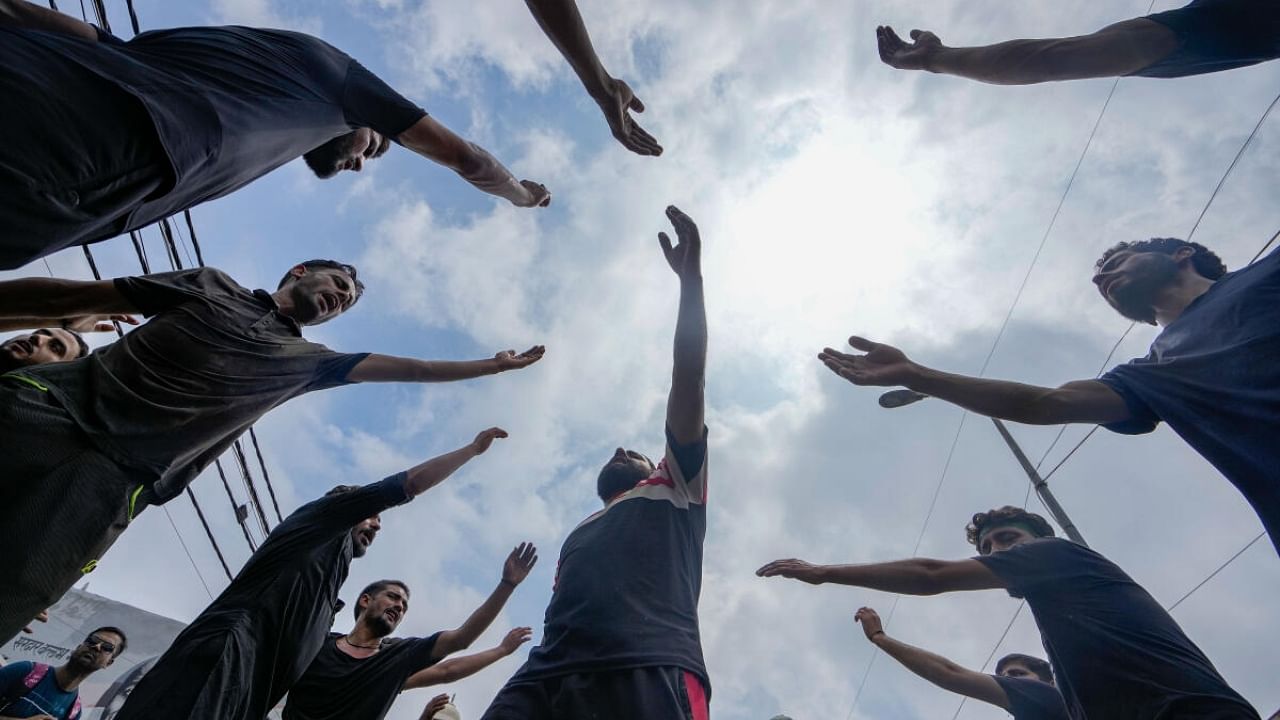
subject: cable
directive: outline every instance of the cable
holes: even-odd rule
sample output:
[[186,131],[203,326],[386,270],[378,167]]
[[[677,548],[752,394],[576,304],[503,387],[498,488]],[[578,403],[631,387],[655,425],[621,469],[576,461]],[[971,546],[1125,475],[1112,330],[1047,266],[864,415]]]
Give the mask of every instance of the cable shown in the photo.
[[228,498],[233,508],[234,514],[246,540],[252,552],[256,552],[257,547],[245,523],[245,518],[240,511],[241,507],[236,501],[232,492],[224,469],[219,458],[214,463],[218,474],[221,480]]
[[277,518],[277,522],[283,522],[281,511],[272,485],[261,449],[254,428],[251,426],[249,430],[250,437],[255,451],[264,480],[269,492]]
[[1171,613],[1175,609],[1182,603],[1238,558],[1246,551],[1266,535],[1266,530],[1260,533],[1213,571],[1179,599],[1166,608],[1166,611]]
[[[991,661],[1003,643],[1020,614],[1027,604],[1024,598],[1019,604],[996,643],[981,666],[979,672],[985,672]],[[967,696],[963,696],[951,720],[956,720],[958,717],[967,700]]]
[[270,529],[253,481],[240,440],[236,439],[232,444],[232,449],[243,480],[256,513],[264,537],[269,534]]
[[[161,506],[179,542],[195,572],[210,599],[213,599],[212,592],[195,562],[168,508]],[[224,569],[229,573],[229,569],[224,564]]]

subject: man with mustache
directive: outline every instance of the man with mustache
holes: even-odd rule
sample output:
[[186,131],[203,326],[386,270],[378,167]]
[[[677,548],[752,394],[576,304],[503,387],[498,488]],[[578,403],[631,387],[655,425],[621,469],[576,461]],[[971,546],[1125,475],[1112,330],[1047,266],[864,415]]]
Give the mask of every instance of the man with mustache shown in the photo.
[[243,432],[272,408],[305,393],[361,382],[445,382],[474,378],[529,366],[543,355],[539,346],[519,355],[507,350],[487,359],[461,362],[423,360],[367,353],[340,353],[303,338],[302,329],[342,315],[358,301],[364,289],[353,266],[329,260],[309,260],[287,270],[274,292],[247,289],[219,270],[206,268],[98,281],[27,278],[0,283],[0,320],[15,317],[52,320],[98,314],[141,313],[151,320],[112,344],[81,359],[19,368],[0,375],[0,544],[25,550],[5,556],[6,589],[0,596],[0,640],[15,636],[30,619],[53,603],[97,562],[140,510],[174,499]]
[[0,667],[0,720],[22,719],[39,720],[78,720],[81,715],[78,687],[92,674],[111,665],[127,646],[127,640],[123,631],[115,627],[107,626],[95,629],[72,651],[66,663],[56,668],[28,661],[19,661]]
[[[156,718],[182,718],[186,720],[261,720],[303,674],[322,647],[341,603],[337,595],[347,576],[351,560],[363,556],[381,528],[381,512],[410,501],[440,483],[508,433],[497,427],[481,431],[471,443],[377,482],[362,486],[339,486],[297,510],[277,526],[222,593],[179,636],[128,697],[116,720],[152,720]],[[446,645],[466,638],[455,636]]]
[[898,385],[951,402],[978,414],[1032,424],[1093,423],[1123,434],[1148,433],[1163,420],[1239,489],[1258,514],[1273,542],[1280,550],[1280,445],[1274,441],[1280,428],[1280,258],[1280,249],[1242,269],[1229,273],[1218,256],[1200,244],[1172,238],[1154,238],[1146,241],[1122,242],[1107,250],[1097,262],[1092,280],[1105,301],[1126,318],[1162,327],[1147,356],[1111,369],[1099,378],[1069,382],[1055,389],[953,374],[918,365],[897,348],[852,336],[849,345],[866,354],[849,354],[827,348],[818,356],[835,373],[857,385],[887,386]]

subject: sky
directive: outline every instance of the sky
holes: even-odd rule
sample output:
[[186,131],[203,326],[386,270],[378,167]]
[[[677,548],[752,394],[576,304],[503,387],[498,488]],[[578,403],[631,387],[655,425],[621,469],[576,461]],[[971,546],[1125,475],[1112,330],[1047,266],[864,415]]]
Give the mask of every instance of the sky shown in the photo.
[[[537,543],[542,560],[474,650],[492,646],[513,625],[540,627],[560,543],[596,507],[594,474],[618,444],[659,454],[678,287],[655,242],[666,204],[680,205],[701,227],[709,324],[708,412],[711,491],[700,619],[717,718],[946,718],[959,701],[874,652],[851,616],[863,604],[893,615],[889,633],[978,669],[1019,605],[999,590],[923,598],[754,577],[755,568],[780,556],[835,563],[970,555],[962,527],[975,511],[1024,502],[1028,481],[989,422],[937,401],[885,412],[873,388],[855,388],[823,369],[815,354],[854,333],[898,345],[919,362],[956,372],[979,372],[1025,276],[1029,279],[987,368],[987,376],[1051,385],[1094,376],[1129,323],[1109,310],[1088,280],[1094,259],[1113,242],[1187,234],[1280,82],[1277,63],[1184,80],[1121,80],[1031,274],[1026,275],[1112,82],[1108,79],[1012,89],[887,68],[875,54],[874,26],[933,29],[949,45],[1081,33],[1146,12],[1147,2],[777,2],[596,0],[581,7],[604,65],[633,86],[649,108],[638,120],[666,146],[661,159],[635,157],[616,144],[581,86],[521,3],[417,0],[203,0],[184,3],[137,0],[142,27],[235,23],[307,30],[342,48],[442,121],[554,193],[550,209],[516,209],[399,147],[361,173],[319,182],[298,161],[192,213],[206,261],[252,287],[271,286],[296,260],[330,256],[357,264],[369,290],[355,310],[306,334],[336,349],[458,360],[545,343],[547,358],[525,371],[444,386],[355,386],[295,399],[256,426],[280,504],[286,513],[336,484],[374,481],[502,425],[512,436],[412,504],[383,514],[384,529],[366,557],[354,563],[343,597],[381,576],[405,579],[415,601],[399,632],[418,635],[457,626],[497,583],[503,557],[520,540]],[[1051,477],[1051,487],[1087,540],[1166,604],[1172,604],[1262,530],[1241,496],[1166,427],[1136,438],[1099,431]],[[1280,562],[1264,538],[1177,608],[1173,617],[1264,716],[1280,706],[1275,676]],[[88,579],[90,590],[185,622],[228,583],[189,503],[183,499],[146,511]],[[1280,165],[1280,119],[1260,130],[1194,233],[1236,269],[1280,227],[1273,187]],[[233,571],[249,555],[217,475],[206,473],[193,486]],[[525,650],[450,688],[464,717],[476,718],[525,655]],[[1051,447],[1058,428],[1011,427],[1030,457],[1051,469],[1089,429],[1074,425]],[[130,243],[114,239],[93,249],[105,276],[138,272]],[[1029,612],[1021,612],[998,652],[1043,653]],[[1118,346],[1117,361],[1143,355],[1156,330],[1139,326]],[[435,689],[403,694],[389,717],[415,719]],[[48,258],[55,275],[89,277],[79,250]],[[968,702],[959,718],[1006,718],[1004,711]],[[107,0],[115,29],[128,35],[122,1]],[[164,261],[156,231],[143,232],[157,267]],[[232,494],[242,503],[246,490],[230,464]],[[42,262],[6,277],[47,272]]]

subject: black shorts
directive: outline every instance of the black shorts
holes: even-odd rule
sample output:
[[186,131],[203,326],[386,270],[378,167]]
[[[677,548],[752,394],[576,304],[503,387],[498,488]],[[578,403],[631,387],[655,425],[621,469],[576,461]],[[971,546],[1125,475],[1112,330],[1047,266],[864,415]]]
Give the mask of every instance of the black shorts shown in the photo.
[[480,720],[709,720],[709,711],[705,689],[700,677],[679,667],[645,667],[632,669],[565,675],[540,680],[508,683],[497,695]]
[[1280,57],[1280,3],[1275,0],[1195,0],[1184,7],[1151,15],[1146,18],[1169,27],[1178,37],[1178,48],[1165,58],[1133,74],[1146,77],[1171,78],[1221,71],[1255,64]]

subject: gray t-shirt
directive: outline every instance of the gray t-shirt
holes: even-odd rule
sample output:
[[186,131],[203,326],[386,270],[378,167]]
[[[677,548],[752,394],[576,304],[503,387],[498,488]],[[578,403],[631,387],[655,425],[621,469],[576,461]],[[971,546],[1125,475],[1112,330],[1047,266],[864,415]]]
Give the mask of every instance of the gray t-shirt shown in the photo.
[[43,383],[100,450],[119,463],[140,470],[140,479],[152,487],[148,502],[158,505],[180,494],[197,475],[267,411],[302,393],[348,384],[347,373],[368,355],[339,353],[303,339],[299,324],[279,312],[273,297],[264,290],[248,291],[218,269],[207,268],[116,279],[116,288],[151,320],[116,342],[76,361],[35,366],[21,373]]

